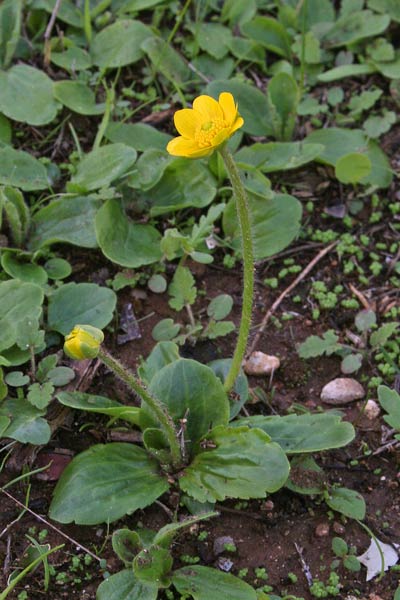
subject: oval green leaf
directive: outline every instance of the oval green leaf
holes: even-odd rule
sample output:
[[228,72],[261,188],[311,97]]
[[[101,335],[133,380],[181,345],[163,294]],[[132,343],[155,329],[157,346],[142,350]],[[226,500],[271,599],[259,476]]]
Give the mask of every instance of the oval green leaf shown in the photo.
[[98,243],[104,255],[113,262],[126,267],[135,268],[159,261],[162,256],[159,243],[161,236],[153,226],[144,224],[136,224],[129,221],[117,200],[108,200],[97,213],[95,223]]
[[96,214],[102,203],[101,201],[90,196],[79,196],[74,198],[63,197],[54,200],[47,206],[36,212],[32,219],[32,230],[29,245],[30,249],[34,250],[60,242],[72,244],[84,248],[93,248],[97,247],[97,241],[94,223]]
[[359,183],[370,175],[372,167],[371,161],[365,154],[357,153],[351,153],[340,157],[335,166],[335,176],[342,184],[355,184]]
[[44,165],[31,155],[23,151],[19,151],[9,146],[0,149],[0,184],[13,186],[25,191],[43,190],[49,187],[49,183],[47,177],[47,173]]
[[50,517],[64,524],[74,521],[78,524],[95,524],[114,521],[152,503],[169,488],[167,480],[158,473],[158,464],[142,449],[132,444],[122,443],[113,443],[105,445],[96,445],[76,456],[64,471],[56,487],[50,509]]
[[145,39],[153,36],[151,29],[140,22],[135,20],[126,19],[124,20],[119,20],[100,31],[94,38],[91,47],[91,53],[94,64],[104,68],[117,68],[137,62],[143,57],[143,52],[141,46]]
[[271,442],[271,438],[261,429],[251,429],[244,427],[237,428],[220,426],[213,429],[206,439],[203,449],[199,451],[180,479],[179,484],[182,490],[200,502],[207,502],[224,501],[227,497],[244,499],[265,497],[268,492],[275,492],[285,484],[289,474],[289,463],[283,450],[278,444]]
[[251,586],[240,579],[228,573],[223,573],[215,569],[208,567],[196,565],[175,570],[172,577],[172,582],[179,593],[186,597],[190,596],[195,600],[257,600],[257,596],[256,592]]
[[85,156],[78,165],[76,174],[72,177],[71,182],[87,191],[96,190],[108,186],[114,181],[123,176],[132,166],[135,162],[137,157],[137,153],[134,149],[123,144],[111,144],[96,149]]
[[111,321],[116,304],[116,294],[110,289],[91,283],[69,283],[63,285],[52,294],[49,300],[48,315],[48,324],[50,328],[64,335],[68,334],[76,324],[87,324],[101,329],[107,325]]
[[157,600],[158,594],[158,586],[156,583],[152,584],[140,582],[135,578],[132,569],[126,569],[108,577],[106,580],[101,583],[96,592],[96,600]]
[[[209,367],[189,359],[179,359],[163,367],[152,379],[149,388],[151,393],[167,406],[170,414],[176,423],[185,416],[187,420],[185,432],[185,438],[189,452],[195,445],[211,428],[221,424],[227,424],[229,416],[229,403],[221,382]],[[148,408],[142,406],[143,410],[149,414]]]
[[7,71],[0,71],[0,111],[13,120],[39,126],[49,123],[56,117],[58,107],[53,94],[53,82],[43,71],[30,66],[21,64],[22,65],[16,65]]

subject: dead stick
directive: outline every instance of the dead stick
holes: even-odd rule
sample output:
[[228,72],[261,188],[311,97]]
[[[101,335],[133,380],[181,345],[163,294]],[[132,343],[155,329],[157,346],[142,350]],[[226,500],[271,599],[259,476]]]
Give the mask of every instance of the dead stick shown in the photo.
[[51,54],[50,43],[50,38],[57,16],[59,10],[61,5],[62,0],[56,0],[56,2],[49,21],[44,34],[45,45],[44,52],[44,64],[47,68],[49,66]]
[[305,278],[318,262],[336,246],[338,242],[336,241],[322,249],[292,283],[286,288],[272,305],[265,315],[256,335],[250,347],[247,352],[247,356],[251,354],[254,350],[271,317],[276,310],[287,295]]
[[308,584],[310,587],[313,583],[313,580],[310,568],[309,567],[304,558],[303,553],[303,548],[301,547],[296,543],[294,543],[297,552],[301,563],[303,572],[306,578]]
[[98,561],[102,563],[102,559],[74,539],[70,537],[58,528],[53,525],[48,521],[33,511],[5,490],[0,487],[0,491],[4,494],[16,504],[31,514],[37,519],[55,531],[70,542],[83,550],[88,554]]

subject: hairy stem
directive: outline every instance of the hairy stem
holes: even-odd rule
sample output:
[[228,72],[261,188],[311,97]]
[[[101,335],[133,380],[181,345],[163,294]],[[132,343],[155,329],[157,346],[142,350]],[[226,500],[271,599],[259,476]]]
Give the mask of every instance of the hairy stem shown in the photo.
[[253,301],[254,285],[254,261],[252,235],[251,228],[249,206],[246,192],[237,167],[230,152],[224,146],[220,152],[232,184],[241,234],[243,262],[243,291],[241,320],[237,342],[230,369],[224,384],[224,388],[227,393],[231,390],[239,373],[246,349],[251,323]]
[[172,467],[179,468],[182,463],[180,447],[175,426],[172,419],[164,405],[160,401],[153,397],[131,372],[124,367],[121,363],[101,348],[97,357],[108,367],[125,383],[132,389],[151,410],[158,420],[164,434],[168,442],[170,448]]

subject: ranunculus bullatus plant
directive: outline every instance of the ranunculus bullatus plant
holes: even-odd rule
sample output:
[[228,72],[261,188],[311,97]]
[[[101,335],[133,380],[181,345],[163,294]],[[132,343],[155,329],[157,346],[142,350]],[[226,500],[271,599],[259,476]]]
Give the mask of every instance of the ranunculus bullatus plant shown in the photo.
[[168,142],[167,150],[171,155],[192,158],[201,158],[209,155],[218,147],[231,137],[236,130],[243,126],[244,122],[238,111],[238,107],[232,95],[226,91],[219,95],[218,101],[207,95],[201,95],[194,100],[192,109],[186,109],[178,110],[174,116],[175,127],[181,135]]

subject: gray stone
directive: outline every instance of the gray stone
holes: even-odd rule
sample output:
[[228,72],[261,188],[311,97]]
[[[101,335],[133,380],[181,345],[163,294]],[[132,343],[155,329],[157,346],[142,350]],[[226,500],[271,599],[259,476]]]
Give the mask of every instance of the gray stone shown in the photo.
[[354,379],[350,378],[337,378],[325,385],[321,393],[321,400],[327,404],[336,405],[344,405],[355,400],[362,399],[366,393],[360,383]]
[[259,351],[256,351],[251,354],[249,358],[246,362],[244,366],[244,370],[246,374],[250,375],[261,376],[270,375],[274,371],[278,369],[280,365],[280,360],[277,356],[269,355]]
[[371,399],[369,399],[366,404],[365,407],[364,411],[367,418],[372,421],[376,419],[380,414],[381,410],[379,405],[375,400]]
[[214,540],[213,548],[215,555],[217,555],[222,554],[225,550],[225,546],[228,545],[234,545],[234,541],[232,537],[230,536],[220,536]]

